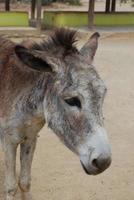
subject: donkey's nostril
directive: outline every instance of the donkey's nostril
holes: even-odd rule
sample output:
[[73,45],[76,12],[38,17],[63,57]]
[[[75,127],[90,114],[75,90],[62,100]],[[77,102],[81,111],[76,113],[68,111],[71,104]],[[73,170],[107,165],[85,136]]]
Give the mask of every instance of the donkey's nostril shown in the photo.
[[97,159],[93,159],[92,164],[94,167],[99,168],[97,161]]
[[104,158],[103,156],[99,156],[97,159],[93,159],[92,164],[92,165],[98,169],[103,171],[104,170],[110,166],[111,162],[111,157]]

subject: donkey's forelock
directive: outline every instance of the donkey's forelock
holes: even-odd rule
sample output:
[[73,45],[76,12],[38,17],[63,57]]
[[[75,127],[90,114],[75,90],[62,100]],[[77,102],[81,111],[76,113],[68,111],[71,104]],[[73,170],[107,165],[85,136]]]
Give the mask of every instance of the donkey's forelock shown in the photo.
[[56,29],[49,39],[47,41],[43,40],[40,44],[36,43],[33,44],[31,48],[32,49],[34,50],[45,51],[52,53],[56,53],[57,55],[57,50],[58,48],[58,52],[63,56],[70,55],[68,54],[76,53],[78,52],[76,46],[75,47],[76,40],[77,42],[76,35],[77,31],[67,29],[63,28],[58,28],[60,29]]

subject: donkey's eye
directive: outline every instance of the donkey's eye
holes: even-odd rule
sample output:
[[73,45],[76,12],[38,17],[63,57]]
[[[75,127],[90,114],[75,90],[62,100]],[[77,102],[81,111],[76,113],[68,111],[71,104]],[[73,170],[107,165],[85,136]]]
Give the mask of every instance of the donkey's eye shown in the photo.
[[80,108],[81,108],[81,103],[78,97],[73,97],[71,98],[65,99],[65,102],[70,106],[74,106]]

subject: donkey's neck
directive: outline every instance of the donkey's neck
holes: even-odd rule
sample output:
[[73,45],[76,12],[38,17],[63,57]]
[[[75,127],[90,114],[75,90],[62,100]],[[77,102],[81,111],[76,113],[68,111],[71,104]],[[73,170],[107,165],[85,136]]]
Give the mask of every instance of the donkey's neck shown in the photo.
[[[39,109],[39,106],[40,108],[42,104],[43,106],[43,102],[45,94],[47,88],[47,84],[48,76],[47,76],[43,74],[44,75],[39,75],[39,77],[31,84],[29,84],[27,88],[22,90],[22,91],[19,97],[18,102],[21,102],[22,100],[21,107],[21,111],[26,112],[32,113],[33,112]],[[42,111],[43,113],[43,110]]]
[[47,84],[48,76],[49,78],[48,74],[35,72],[35,71],[28,69],[25,72],[25,68],[21,70],[20,68],[24,66],[19,66],[18,68],[15,64],[14,66],[7,66],[8,69],[3,73],[3,77],[0,77],[0,82],[2,83],[0,89],[0,95],[2,98],[0,99],[0,103],[1,107],[0,116],[5,117],[2,115],[9,115],[13,111],[25,114],[33,115],[33,113],[43,112],[42,105],[43,107],[43,101]]
[[[43,101],[45,93],[47,82],[49,75],[42,72],[39,72],[29,69],[28,66],[23,65],[21,61],[17,58],[14,52],[14,48],[15,44],[7,40],[1,39],[0,40],[0,49],[2,53],[0,55],[0,109],[0,117],[6,117],[13,114],[12,110],[13,111],[17,112],[17,110],[21,113],[25,114],[27,113],[31,114],[39,110],[43,112],[43,109],[41,109],[42,104],[43,106]],[[3,43],[4,45],[5,43],[5,49],[4,47]]]

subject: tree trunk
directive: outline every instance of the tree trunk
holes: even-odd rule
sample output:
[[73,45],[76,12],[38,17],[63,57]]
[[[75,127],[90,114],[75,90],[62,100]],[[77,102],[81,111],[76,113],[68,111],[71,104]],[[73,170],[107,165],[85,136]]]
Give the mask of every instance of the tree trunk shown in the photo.
[[110,11],[111,0],[106,0],[105,12],[107,13],[111,12]]
[[111,11],[111,12],[115,12],[116,8],[116,0],[112,0]]
[[10,0],[5,0],[5,9],[6,11],[10,11]]
[[41,28],[41,10],[42,4],[42,0],[37,0],[37,28],[40,32]]
[[36,4],[36,0],[32,0],[31,3],[31,19],[35,19],[35,10]]
[[94,10],[95,4],[95,0],[89,0],[89,4],[88,15],[88,26],[91,30],[93,28],[94,22]]

